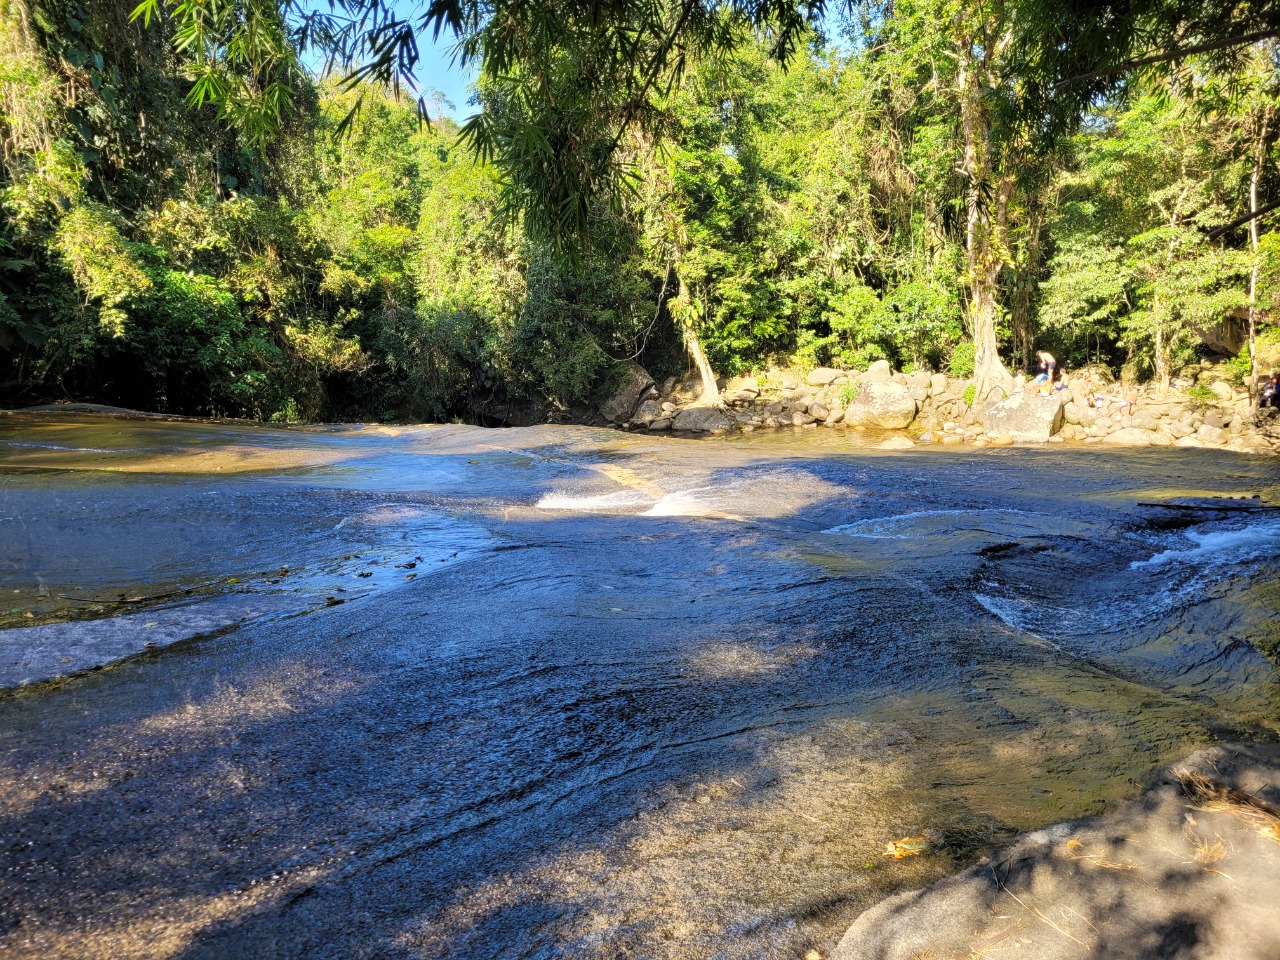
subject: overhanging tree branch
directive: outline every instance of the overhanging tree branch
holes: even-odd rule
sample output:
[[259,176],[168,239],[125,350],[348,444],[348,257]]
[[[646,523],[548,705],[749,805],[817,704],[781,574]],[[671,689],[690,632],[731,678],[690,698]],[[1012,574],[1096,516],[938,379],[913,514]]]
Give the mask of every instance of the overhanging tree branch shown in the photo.
[[1261,216],[1280,208],[1280,201],[1276,201],[1259,208],[1228,223],[1214,228],[1207,232],[1206,237],[1211,240],[1216,239],[1236,228],[1240,227]]
[[1280,29],[1268,29],[1235,36],[1123,62],[1103,69],[1077,75],[1056,83],[1053,88],[1056,91],[1092,81],[1127,72],[1149,65],[1183,59],[1190,56],[1241,46],[1273,38],[1280,37]]

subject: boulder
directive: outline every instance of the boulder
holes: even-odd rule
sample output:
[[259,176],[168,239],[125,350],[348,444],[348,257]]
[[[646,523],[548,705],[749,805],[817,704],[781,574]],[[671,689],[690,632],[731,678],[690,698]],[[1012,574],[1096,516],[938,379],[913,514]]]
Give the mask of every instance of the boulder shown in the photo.
[[835,369],[823,367],[819,367],[810,372],[807,377],[808,384],[815,386],[825,386],[832,383],[843,374],[841,371]]
[[918,406],[906,387],[900,384],[880,381],[868,381],[864,378],[856,395],[845,410],[845,422],[852,426],[860,426],[884,429],[901,429],[912,423]]
[[646,425],[662,417],[662,406],[654,397],[643,401],[632,415],[632,422]]
[[825,420],[826,424],[831,426],[843,422],[845,415],[845,410],[837,408],[832,410]]
[[733,427],[733,423],[721,410],[711,407],[691,407],[680,411],[675,417],[671,425],[672,429],[679,431],[698,432],[709,432],[719,430],[728,430]]
[[1207,422],[1200,427],[1196,434],[1197,439],[1202,443],[1207,444],[1221,444],[1226,443],[1228,436],[1227,431],[1218,426],[1214,426]]
[[1162,432],[1144,429],[1137,427],[1124,427],[1107,435],[1104,440],[1105,443],[1116,445],[1137,446],[1168,446],[1173,445],[1173,438],[1169,435]]
[[1230,385],[1222,381],[1218,380],[1209,384],[1210,391],[1219,399],[1225,401],[1229,401],[1233,400],[1235,396],[1235,392]]
[[922,389],[927,393],[931,392],[932,379],[932,375],[925,371],[918,371],[907,375],[907,384],[909,387]]
[[892,371],[888,360],[878,360],[871,364],[869,368],[865,373],[861,375],[861,379],[864,383],[871,382],[890,382],[892,375]]
[[1064,418],[1067,423],[1076,424],[1086,427],[1091,426],[1100,418],[1100,411],[1090,403],[1082,404],[1070,401],[1064,405]]
[[808,413],[818,420],[824,420],[830,415],[830,409],[820,402],[814,401],[809,404]]
[[936,373],[931,376],[930,381],[931,394],[935,395],[940,395],[946,393],[948,389],[948,384],[947,377],[941,373]]
[[878,449],[893,450],[909,449],[914,448],[915,444],[910,438],[899,436],[895,436],[886,439],[878,445]]
[[997,436],[1007,434],[1016,442],[1045,442],[1061,428],[1063,421],[1063,399],[1061,394],[1055,394],[1047,397],[1025,392],[1016,394],[993,405],[986,412],[982,422],[987,435]]
[[635,361],[626,361],[622,366],[619,385],[612,395],[599,405],[599,412],[609,423],[624,423],[631,419],[639,404],[642,396],[654,386],[654,379]]
[[648,426],[648,429],[652,431],[661,431],[671,429],[673,421],[669,418],[663,418],[651,422]]
[[806,426],[815,422],[815,417],[805,412],[798,411],[791,414],[791,422],[793,426],[801,427]]
[[1184,448],[1200,448],[1206,445],[1194,436],[1189,435],[1177,439],[1174,444],[1175,447]]

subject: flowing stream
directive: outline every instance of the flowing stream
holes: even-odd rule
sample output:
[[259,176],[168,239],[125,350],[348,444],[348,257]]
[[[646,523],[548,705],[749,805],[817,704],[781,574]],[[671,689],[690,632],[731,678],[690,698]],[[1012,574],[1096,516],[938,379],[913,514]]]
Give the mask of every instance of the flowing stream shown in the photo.
[[[1142,788],[1159,767],[1223,735],[1267,735],[1279,721],[1274,655],[1280,642],[1280,481],[1274,460],[1202,450],[1078,448],[880,451],[856,434],[808,431],[692,440],[558,426],[499,431],[460,426],[288,428],[51,411],[0,415],[0,924],[4,957],[794,958],[827,952],[862,909],[963,867],[1023,831],[1094,813]],[[894,860],[885,845],[906,836],[918,854]]]

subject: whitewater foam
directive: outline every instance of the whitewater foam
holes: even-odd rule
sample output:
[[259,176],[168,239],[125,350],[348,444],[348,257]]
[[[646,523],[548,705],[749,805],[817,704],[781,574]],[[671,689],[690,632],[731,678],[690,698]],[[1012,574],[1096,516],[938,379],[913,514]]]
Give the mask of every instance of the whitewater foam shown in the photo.
[[1178,561],[1195,563],[1225,559],[1229,562],[1246,559],[1267,551],[1275,552],[1280,545],[1280,523],[1269,523],[1228,530],[1203,531],[1189,530],[1183,534],[1196,545],[1190,548],[1174,548],[1163,551],[1146,560],[1134,561],[1130,564],[1131,569],[1160,566]]
[[544,495],[536,504],[537,509],[579,512],[601,512],[605,513],[638,508],[652,504],[651,499],[634,490],[623,490],[606,494],[586,495],[557,491]]
[[[1044,529],[1048,518],[1039,514],[1009,509],[988,509],[954,510],[929,510],[857,521],[832,527],[821,532],[826,534],[879,539],[913,539],[986,529],[982,523],[994,521],[998,524],[1015,527],[1028,534],[1038,533]],[[948,519],[967,521],[942,530],[936,528],[918,529],[917,525],[922,521]]]

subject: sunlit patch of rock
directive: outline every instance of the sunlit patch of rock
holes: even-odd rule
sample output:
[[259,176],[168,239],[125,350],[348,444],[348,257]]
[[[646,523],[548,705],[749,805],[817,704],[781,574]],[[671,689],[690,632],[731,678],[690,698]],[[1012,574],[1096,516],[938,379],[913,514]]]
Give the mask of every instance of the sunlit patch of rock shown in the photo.
[[703,646],[691,658],[692,671],[701,677],[715,679],[749,678],[777,672],[791,667],[804,660],[814,656],[817,651],[807,644],[789,644],[772,646],[756,643],[736,641],[727,641]]
[[497,875],[485,884],[464,891],[441,915],[427,918],[402,934],[396,947],[421,958],[459,956],[501,939],[503,929],[527,912],[557,912],[555,941],[542,942],[536,929],[522,933],[527,948],[536,955],[538,943],[575,957],[663,960],[759,960],[761,943],[770,944],[769,957],[802,957],[811,949],[824,950],[852,918],[887,892],[933,880],[950,869],[950,857],[934,849],[896,863],[882,854],[889,839],[919,832],[927,813],[913,788],[907,740],[894,728],[841,720],[800,736],[760,733],[754,764],[662,789],[650,807],[620,827],[600,846],[570,849],[527,870]]

